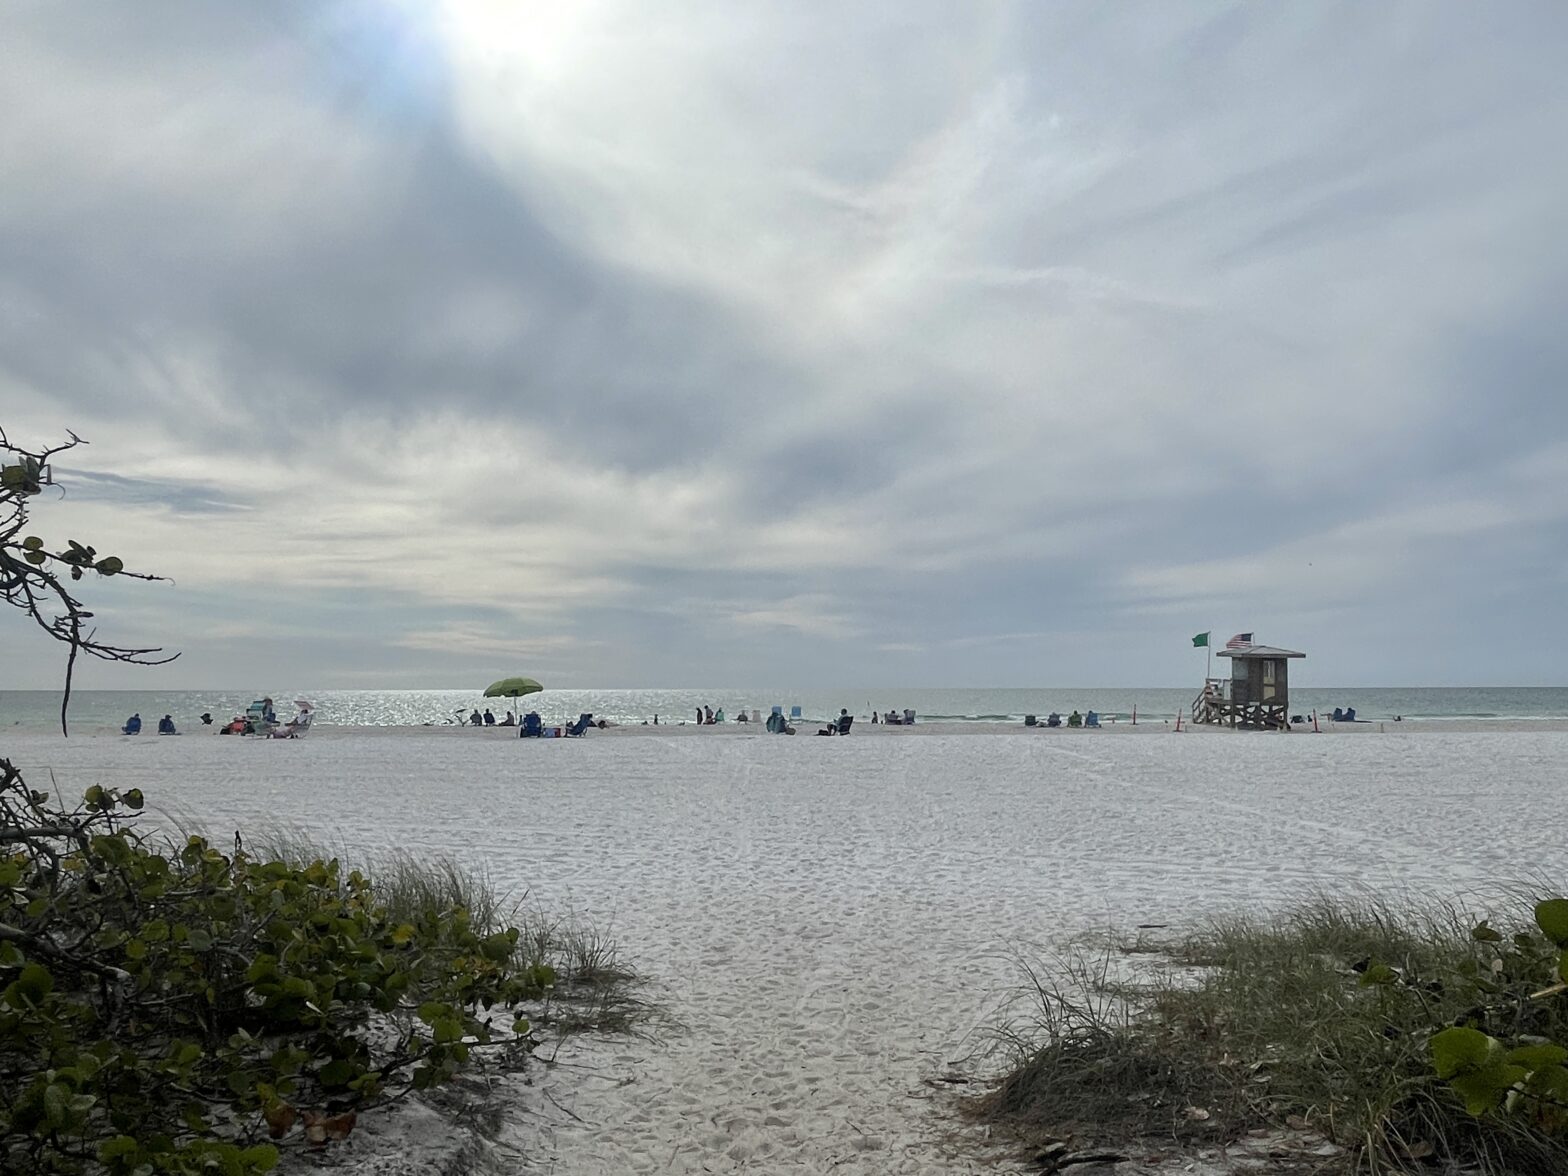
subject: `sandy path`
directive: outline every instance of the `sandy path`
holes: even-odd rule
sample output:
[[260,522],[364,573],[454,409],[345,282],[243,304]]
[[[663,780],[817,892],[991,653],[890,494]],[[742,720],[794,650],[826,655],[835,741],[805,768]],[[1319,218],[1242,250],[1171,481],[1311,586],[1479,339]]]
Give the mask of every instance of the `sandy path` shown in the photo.
[[74,789],[113,775],[219,832],[279,821],[306,824],[349,845],[419,847],[486,862],[499,882],[526,888],[548,908],[573,906],[606,922],[683,1026],[660,1042],[601,1042],[568,1055],[521,1103],[506,1137],[536,1171],[571,1173],[779,1171],[866,1173],[996,1172],[974,1156],[946,1148],[928,1080],[965,1059],[1011,976],[1009,945],[1053,943],[1079,931],[1186,922],[1205,912],[1279,903],[1314,886],[1412,887],[1450,897],[1523,860],[1561,875],[1568,856],[1558,835],[1568,811],[1559,783],[1568,734],[1556,732],[1388,734],[1371,740],[1254,737],[1101,739],[929,733],[923,738],[834,739],[654,734],[554,742],[352,733],[282,745],[212,738],[164,740],[13,738],[2,752]]

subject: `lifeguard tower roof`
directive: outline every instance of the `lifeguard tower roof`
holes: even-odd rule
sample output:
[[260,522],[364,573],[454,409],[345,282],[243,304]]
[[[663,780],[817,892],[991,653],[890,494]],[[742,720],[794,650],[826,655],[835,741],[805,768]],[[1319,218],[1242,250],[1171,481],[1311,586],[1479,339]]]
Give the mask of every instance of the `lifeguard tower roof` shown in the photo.
[[1250,659],[1305,658],[1305,653],[1261,645],[1254,645],[1218,651],[1218,656],[1223,657]]

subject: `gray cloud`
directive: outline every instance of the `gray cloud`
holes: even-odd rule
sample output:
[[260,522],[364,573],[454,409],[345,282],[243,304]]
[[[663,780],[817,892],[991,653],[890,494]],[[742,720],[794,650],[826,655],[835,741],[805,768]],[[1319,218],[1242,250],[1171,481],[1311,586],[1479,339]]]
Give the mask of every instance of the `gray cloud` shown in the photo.
[[1422,668],[1436,681],[1552,674],[1530,650],[1470,637],[1473,617],[1506,608],[1545,638],[1565,635],[1546,586],[1560,584],[1563,518],[1545,506],[1568,465],[1558,306],[1568,278],[1563,226],[1565,104],[1553,57],[1568,14],[1543,2],[1509,17],[1462,5],[1297,10],[1226,5],[887,5],[859,9],[604,5],[551,12],[472,0],[437,4],[332,3],[231,11],[200,5],[12,5],[0,19],[0,414],[18,439],[77,429],[95,443],[66,500],[38,504],[51,529],[107,535],[177,586],[108,596],[101,617],[190,652],[162,675],[213,686],[261,655],[318,682],[452,683],[495,657],[547,665],[577,682],[844,681],[1157,683],[1183,680],[1185,632],[1233,623],[1312,650],[1330,679],[1389,680],[1371,635],[1450,647]]

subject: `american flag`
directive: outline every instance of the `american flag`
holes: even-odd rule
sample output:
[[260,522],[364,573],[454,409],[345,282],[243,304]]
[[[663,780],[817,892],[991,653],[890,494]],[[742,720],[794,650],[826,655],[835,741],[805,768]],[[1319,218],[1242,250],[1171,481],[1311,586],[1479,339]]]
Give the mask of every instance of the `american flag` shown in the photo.
[[1226,649],[1236,649],[1245,648],[1253,645],[1253,633],[1248,632],[1246,633],[1239,633],[1230,638],[1226,644]]

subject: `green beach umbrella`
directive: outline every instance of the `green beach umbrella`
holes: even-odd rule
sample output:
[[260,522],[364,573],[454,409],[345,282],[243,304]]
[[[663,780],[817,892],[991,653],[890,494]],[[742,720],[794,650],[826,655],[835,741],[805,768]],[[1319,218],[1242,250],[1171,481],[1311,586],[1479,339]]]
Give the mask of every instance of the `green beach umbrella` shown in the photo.
[[528,677],[512,677],[492,683],[484,692],[485,698],[510,697],[515,701],[519,697],[542,691],[544,687],[536,680]]

